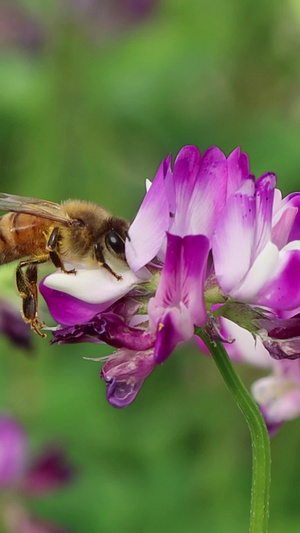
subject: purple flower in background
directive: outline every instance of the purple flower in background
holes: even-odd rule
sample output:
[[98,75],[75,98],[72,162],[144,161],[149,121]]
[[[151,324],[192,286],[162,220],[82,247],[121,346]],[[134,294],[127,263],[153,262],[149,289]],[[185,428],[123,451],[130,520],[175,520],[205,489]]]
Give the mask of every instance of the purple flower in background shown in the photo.
[[13,419],[9,417],[2,416],[0,419],[0,489],[13,487],[19,485],[24,478],[27,466],[28,454],[28,446],[26,434],[21,426]]
[[67,16],[73,15],[77,18],[78,22],[88,30],[88,36],[93,38],[98,41],[111,36],[117,35],[129,29],[150,19],[155,12],[156,5],[159,4],[159,0],[110,0],[107,2],[96,0],[64,0],[63,5],[66,9]]
[[33,350],[32,341],[32,337],[30,328],[29,324],[25,323],[20,314],[19,308],[18,308],[13,305],[8,301],[0,297],[0,333],[6,337],[11,342],[15,345],[28,351]]
[[285,421],[293,419],[300,416],[300,359],[293,361],[284,360],[278,361],[274,361],[272,374],[257,381],[252,385],[252,395],[259,405],[266,422],[268,428],[271,435],[273,435]]
[[64,451],[60,448],[51,446],[45,449],[36,458],[31,458],[29,450],[27,436],[21,425],[14,419],[3,414],[0,418],[0,491],[2,506],[0,504],[0,513],[2,512],[2,520],[6,526],[8,533],[56,533],[63,533],[64,530],[46,522],[41,521],[28,512],[26,506],[26,500],[31,497],[37,497],[48,494],[68,484],[73,479],[73,470],[67,462]]
[[14,47],[33,52],[41,48],[44,40],[43,29],[40,23],[34,14],[13,0],[5,4],[0,6],[0,49]]

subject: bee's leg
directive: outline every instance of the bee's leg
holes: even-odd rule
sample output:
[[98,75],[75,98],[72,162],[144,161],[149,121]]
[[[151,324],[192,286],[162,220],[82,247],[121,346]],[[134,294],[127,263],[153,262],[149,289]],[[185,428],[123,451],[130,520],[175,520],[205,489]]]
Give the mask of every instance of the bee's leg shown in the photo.
[[[42,337],[46,337],[46,335],[40,331],[40,328],[44,326],[44,324],[38,321],[37,314],[38,293],[37,288],[37,264],[48,261],[48,254],[47,256],[43,256],[37,259],[19,262],[16,272],[16,278],[17,290],[23,301],[22,306],[22,314],[25,322],[30,324],[31,328],[39,335]],[[22,271],[27,266],[25,273]]]
[[64,273],[72,274],[76,274],[76,269],[66,270],[62,261],[58,253],[59,241],[59,229],[58,227],[54,227],[47,242],[46,248],[49,253],[50,258],[52,262],[56,268],[60,268]]
[[117,280],[121,280],[122,278],[123,277],[119,275],[114,272],[111,268],[105,261],[104,254],[103,256],[102,246],[98,243],[96,243],[94,248],[95,250],[95,257],[100,266],[102,266],[110,272]]

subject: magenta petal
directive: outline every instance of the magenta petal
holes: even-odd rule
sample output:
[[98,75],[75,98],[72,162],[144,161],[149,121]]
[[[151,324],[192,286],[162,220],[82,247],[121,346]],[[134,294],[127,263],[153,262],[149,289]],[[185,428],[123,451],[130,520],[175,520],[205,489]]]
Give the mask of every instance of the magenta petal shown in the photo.
[[194,331],[194,325],[202,326],[206,319],[206,310],[204,300],[204,283],[207,266],[207,261],[209,249],[209,241],[204,235],[187,236],[183,238],[171,234],[167,234],[168,243],[165,263],[155,297],[149,301],[148,308],[150,329],[156,330],[156,338],[154,359],[158,363],[164,361],[171,353],[178,343],[191,338]]
[[160,280],[154,300],[157,307],[167,308],[178,305],[182,301],[190,310],[195,317],[198,325],[203,325],[203,316],[206,316],[203,293],[204,279],[206,272],[209,247],[208,239],[204,235],[187,236],[183,238],[172,234],[167,234],[167,250],[165,262]]
[[248,178],[250,173],[249,164],[249,160],[247,154],[241,152],[240,148],[238,147],[229,155],[227,160],[228,170],[227,196],[228,197],[239,189],[244,179]]
[[179,152],[175,160],[173,174],[176,202],[176,211],[172,226],[172,233],[182,236],[187,234],[187,221],[186,217],[197,176],[199,170],[200,160],[200,153],[197,147],[193,146],[185,146]]
[[170,234],[167,234],[167,248],[166,257],[164,265],[155,297],[156,305],[165,308],[179,303],[181,299],[181,260],[182,238],[178,236]]
[[189,209],[185,214],[188,225],[188,230],[184,235],[192,235],[201,234],[205,235],[211,239],[216,224],[219,219],[224,207],[226,199],[228,170],[227,169],[227,162],[225,156],[221,150],[216,147],[211,147],[203,154],[193,193],[189,205]]
[[189,310],[194,324],[200,327],[205,323],[207,314],[204,299],[204,285],[206,274],[209,249],[209,240],[203,235],[192,235],[184,237],[183,242],[182,273],[182,282],[183,302]]
[[129,239],[126,240],[126,258],[129,266],[135,272],[151,261],[157,254],[164,240],[166,231],[168,230],[170,209],[169,202],[166,192],[164,180],[166,175],[170,170],[170,157],[161,163],[153,182],[142,203],[137,215],[129,229]]
[[48,287],[41,281],[39,289],[47,304],[50,313],[54,320],[59,324],[67,326],[70,326],[81,323],[86,322],[91,319],[96,315],[107,309],[113,302],[107,302],[99,304],[92,304],[78,299],[60,291],[57,291]]
[[194,333],[194,327],[189,312],[182,303],[180,306],[168,309],[158,323],[154,353],[154,359],[157,364],[164,362],[174,350],[179,343],[192,338]]
[[180,236],[202,234],[211,237],[215,225],[224,207],[226,198],[227,182],[227,164],[225,156],[222,151],[215,147],[208,149],[199,160],[198,150],[194,147],[185,147],[183,154],[187,160],[181,157],[178,164],[181,163],[176,173],[176,162],[174,168],[174,176],[177,204],[177,208],[173,224],[170,230],[171,233]]
[[263,175],[257,182],[255,194],[256,204],[255,236],[254,238],[255,248],[253,251],[253,259],[258,256],[265,246],[271,239],[271,226],[274,191],[276,184],[276,176],[271,173]]
[[255,298],[255,303],[258,305],[263,305],[278,310],[283,310],[294,309],[300,305],[300,279],[299,275],[300,269],[300,250],[282,250],[279,254],[279,259],[277,267],[273,274],[257,294]]

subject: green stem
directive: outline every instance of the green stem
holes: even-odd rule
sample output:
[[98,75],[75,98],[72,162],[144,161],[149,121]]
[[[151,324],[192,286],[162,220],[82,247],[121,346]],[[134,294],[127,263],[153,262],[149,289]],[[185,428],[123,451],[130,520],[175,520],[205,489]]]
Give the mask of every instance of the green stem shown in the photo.
[[252,445],[252,456],[253,460],[252,479],[251,501],[250,518],[250,533],[267,533],[268,529],[269,507],[270,469],[270,441],[267,429],[263,418],[257,405],[236,372],[230,360],[226,351],[221,343],[211,342],[203,332],[197,332],[208,348],[225,382],[246,420],[250,430]]

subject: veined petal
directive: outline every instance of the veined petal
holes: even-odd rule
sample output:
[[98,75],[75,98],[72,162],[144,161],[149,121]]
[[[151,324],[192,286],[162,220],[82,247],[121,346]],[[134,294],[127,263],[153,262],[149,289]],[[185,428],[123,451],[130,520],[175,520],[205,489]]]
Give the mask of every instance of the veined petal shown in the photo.
[[114,354],[110,356],[102,368],[101,373],[101,378],[107,383],[107,398],[110,404],[118,408],[126,407],[133,401],[142,386],[145,379],[152,371],[155,365],[152,350],[144,351],[132,351],[125,349],[120,349]]
[[246,179],[242,187],[247,193],[237,192],[228,199],[221,218],[216,228],[212,241],[212,250],[216,275],[217,279],[222,289],[226,294],[230,293],[232,289],[240,284],[251,265],[251,259],[254,236],[255,208],[255,200],[249,193],[254,192],[254,185],[253,180]]
[[[300,280],[299,276],[300,268],[300,249],[291,250],[286,247],[280,251],[276,267],[262,286],[255,298],[255,303],[258,305],[264,305],[279,310],[294,309],[300,305]],[[300,244],[297,240],[295,243],[289,243],[292,245]]]
[[[195,324],[201,326],[205,321],[206,317],[206,313],[204,301],[204,282],[206,273],[209,248],[209,240],[203,235],[187,236],[183,238],[172,234],[167,234],[167,250],[165,263],[162,272],[159,284],[154,298],[156,307],[167,308],[176,306],[182,301],[191,313]],[[149,318],[151,323],[151,313],[149,310]]]
[[185,233],[189,235],[201,234],[205,235],[210,239],[222,212],[226,201],[228,171],[226,158],[222,151],[215,147],[211,147],[202,155],[200,167],[194,189],[186,216],[188,223],[188,231]]
[[176,210],[172,226],[172,233],[181,236],[187,235],[187,213],[197,177],[200,161],[200,153],[196,146],[186,146],[181,149],[175,160],[173,172],[173,177],[175,194]]
[[227,197],[227,198],[237,191],[240,187],[244,179],[248,178],[250,173],[249,164],[249,160],[247,154],[242,152],[238,146],[228,157],[227,161],[228,167]]
[[163,242],[167,230],[169,226],[170,209],[164,181],[167,172],[170,171],[170,158],[162,161],[151,186],[145,196],[138,213],[128,231],[129,239],[126,239],[126,259],[131,269],[135,272],[148,263],[156,256]]
[[255,200],[256,198],[256,212],[255,229],[254,246],[252,252],[252,259],[255,259],[271,239],[271,225],[274,193],[274,191],[276,184],[276,178],[275,174],[270,173],[262,176],[256,183]]
[[50,343],[68,344],[82,342],[86,342],[99,343],[103,342],[116,348],[126,348],[130,350],[140,350],[144,351],[154,347],[155,335],[147,329],[136,327],[132,327],[127,324],[122,317],[117,315],[112,312],[105,312],[95,316],[90,320],[84,323],[60,328],[53,331],[54,338]]
[[[224,207],[226,198],[227,184],[227,165],[226,158],[222,151],[215,147],[210,147],[203,155],[197,165],[193,166],[189,181],[185,191],[180,190],[177,195],[176,189],[177,208],[173,224],[170,230],[171,233],[182,236],[189,235],[204,234],[210,238],[216,223]],[[175,180],[175,166],[174,168],[174,182]],[[197,174],[195,180],[195,173],[197,169]]]

